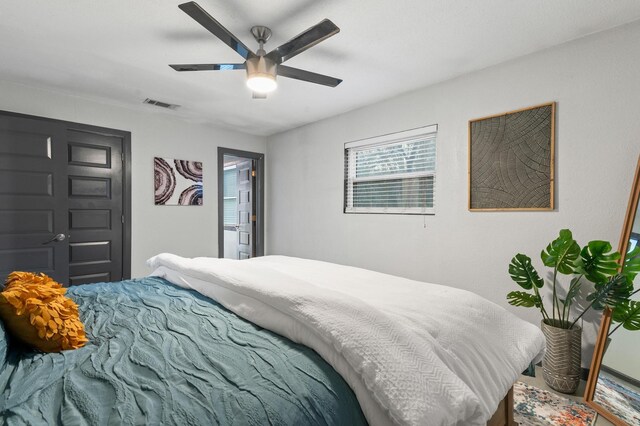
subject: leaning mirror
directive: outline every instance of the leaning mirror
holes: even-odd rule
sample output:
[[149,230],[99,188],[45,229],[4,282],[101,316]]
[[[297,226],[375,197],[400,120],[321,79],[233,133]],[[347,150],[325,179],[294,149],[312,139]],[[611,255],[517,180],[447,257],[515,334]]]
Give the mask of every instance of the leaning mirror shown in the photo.
[[[585,394],[585,401],[603,416],[616,425],[640,425],[640,302],[639,277],[636,281],[634,289],[627,301],[605,309],[597,340]],[[639,158],[620,242],[619,252],[625,254],[620,261],[624,272],[633,278],[640,270],[640,217],[638,201],[640,193],[640,160]]]

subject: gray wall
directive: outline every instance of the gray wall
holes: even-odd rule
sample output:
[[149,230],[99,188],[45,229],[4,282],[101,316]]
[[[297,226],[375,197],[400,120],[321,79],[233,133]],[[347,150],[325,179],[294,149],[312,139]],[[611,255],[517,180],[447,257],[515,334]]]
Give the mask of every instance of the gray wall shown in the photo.
[[[170,252],[186,256],[217,256],[217,147],[222,146],[251,151],[265,152],[265,138],[215,128],[174,118],[169,114],[151,107],[147,113],[84,99],[52,91],[0,81],[0,109],[130,131],[132,135],[132,276],[142,276],[149,272],[145,265],[146,259],[161,252]],[[204,206],[154,206],[153,160],[154,156],[203,161],[204,173]]]
[[[531,322],[539,324],[540,316],[536,311],[507,306],[505,294],[517,288],[506,273],[511,256],[519,252],[528,253],[540,268],[539,252],[563,228],[571,228],[580,243],[593,239],[606,239],[617,245],[640,147],[640,24],[637,23],[575,41],[541,52],[270,137],[267,144],[268,204],[268,253],[291,255],[352,265],[420,280],[468,289],[506,307]],[[468,212],[467,207],[467,120],[557,100],[556,210],[552,212]],[[349,141],[438,123],[436,203],[436,216],[343,215],[343,144]],[[593,328],[587,325],[586,342],[594,340]]]

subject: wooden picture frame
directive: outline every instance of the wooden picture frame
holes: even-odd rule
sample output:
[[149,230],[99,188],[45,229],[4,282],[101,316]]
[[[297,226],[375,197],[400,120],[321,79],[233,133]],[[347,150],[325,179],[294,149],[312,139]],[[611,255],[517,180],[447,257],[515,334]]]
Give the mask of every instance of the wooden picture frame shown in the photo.
[[[596,387],[607,342],[608,335],[612,320],[611,316],[612,314],[611,310],[607,308],[604,312],[597,338],[588,378],[584,394],[584,399],[587,404],[612,423],[617,426],[629,426],[626,422],[620,419],[604,407],[594,400]],[[629,239],[635,219],[636,214],[640,197],[640,157],[639,157],[634,177],[632,189],[630,195],[627,209],[619,244],[619,253],[624,254],[619,261],[621,266],[625,260],[626,254],[628,250]]]
[[[555,118],[556,102],[551,102],[470,120],[468,125],[468,211],[553,211],[555,207]],[[505,181],[504,175],[511,176],[515,173],[518,177],[526,175],[529,181],[524,184],[518,181],[519,187],[528,186],[527,193],[506,190],[485,184],[480,192],[478,183],[474,177],[474,168],[477,175],[482,170],[486,178],[491,181],[500,180]],[[509,152],[521,151],[523,146],[532,153],[540,147],[538,142],[543,139],[548,146],[549,158],[546,154],[537,156],[542,163],[528,164],[520,159],[527,156],[514,154],[509,156]],[[533,190],[541,194],[526,202],[522,201],[523,196],[528,198]],[[495,144],[513,145],[507,149],[498,151]],[[474,157],[474,151],[482,150],[481,161]],[[517,143],[513,136],[517,134],[519,139],[527,139],[527,143]],[[522,135],[522,127],[532,128],[526,135]],[[546,195],[546,187],[541,184],[546,182],[548,175],[548,199]],[[495,162],[499,162],[503,170],[496,171]],[[491,198],[497,194],[503,199],[499,201]],[[505,173],[506,168],[510,170],[510,174]],[[491,129],[491,136],[486,132]],[[544,145],[542,151],[546,152]],[[498,132],[497,136],[492,134]]]

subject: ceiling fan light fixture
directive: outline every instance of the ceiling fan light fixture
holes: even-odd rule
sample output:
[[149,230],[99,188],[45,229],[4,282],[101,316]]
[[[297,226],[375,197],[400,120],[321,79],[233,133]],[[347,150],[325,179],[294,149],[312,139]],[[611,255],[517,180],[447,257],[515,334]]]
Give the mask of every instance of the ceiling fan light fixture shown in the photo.
[[255,92],[264,94],[273,92],[277,88],[277,84],[276,80],[273,76],[267,75],[254,75],[248,77],[247,82],[248,88]]
[[277,64],[264,56],[257,56],[246,61],[247,82],[247,86],[254,92],[263,94],[273,92],[277,87],[276,75],[277,73]]

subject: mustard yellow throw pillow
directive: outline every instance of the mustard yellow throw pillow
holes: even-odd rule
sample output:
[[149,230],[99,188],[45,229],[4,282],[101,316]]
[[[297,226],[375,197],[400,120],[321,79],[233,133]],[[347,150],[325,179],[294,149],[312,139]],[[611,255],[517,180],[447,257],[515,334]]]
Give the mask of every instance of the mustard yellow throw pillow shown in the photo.
[[15,271],[8,276],[4,289],[0,294],[0,315],[9,334],[29,345],[44,352],[55,352],[82,347],[87,341],[83,325],[79,318],[78,307],[73,301],[65,296],[66,289],[43,273],[37,274]]

